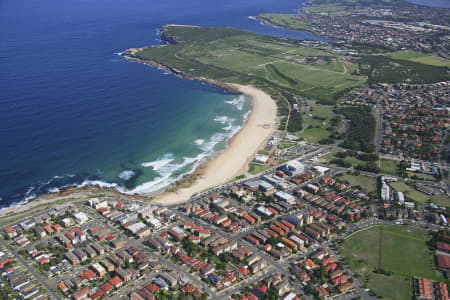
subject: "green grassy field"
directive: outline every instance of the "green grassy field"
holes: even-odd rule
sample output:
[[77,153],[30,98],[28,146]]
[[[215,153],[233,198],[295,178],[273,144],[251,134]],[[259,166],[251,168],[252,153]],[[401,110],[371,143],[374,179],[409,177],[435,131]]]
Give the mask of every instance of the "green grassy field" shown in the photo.
[[[333,53],[301,46],[298,41],[281,39],[281,38],[259,35],[231,28],[207,28],[195,27],[167,26],[162,31],[163,35],[171,40],[176,40],[178,44],[151,47],[147,47],[135,54],[137,58],[159,62],[182,71],[190,76],[206,77],[224,82],[230,82],[255,85],[276,96],[282,91],[304,96],[309,98],[330,101],[334,101],[337,94],[349,88],[361,85],[365,82],[365,77],[348,74],[343,66],[344,62]],[[317,63],[306,63],[304,58],[310,56],[321,57],[321,61]],[[350,69],[358,66],[345,62]]]
[[395,160],[384,159],[380,159],[380,166],[381,172],[386,174],[395,175],[397,174],[397,170],[398,162]]
[[401,52],[396,52],[385,54],[385,55],[395,59],[407,60],[424,64],[436,66],[450,67],[450,61],[445,60],[431,54],[425,54],[413,51],[405,51]]
[[[363,278],[368,277],[367,286],[379,295],[389,299],[411,299],[412,293],[412,276],[420,276],[435,280],[440,279],[442,275],[440,271],[436,270],[434,266],[433,256],[430,252],[426,244],[430,237],[425,229],[404,226],[382,225],[359,231],[345,239],[339,250],[352,271],[358,273]],[[394,273],[390,276],[372,273],[376,269],[381,269]]]
[[[330,137],[331,132],[324,128],[330,124],[330,121],[335,115],[333,111],[333,106],[320,104],[313,101],[308,101],[308,105],[311,107],[312,111],[307,113],[303,114],[302,118],[303,120],[303,128],[306,128],[301,132],[297,133],[297,136],[301,137],[306,141],[312,143],[317,143],[321,140]],[[325,122],[325,126],[321,123]],[[339,126],[343,125],[341,123]]]
[[312,143],[318,143],[320,140],[328,138],[330,136],[330,132],[323,128],[310,128],[303,130],[298,136],[302,138],[307,142]]
[[380,296],[384,299],[407,300],[411,300],[413,296],[413,290],[412,279],[408,277],[404,277],[396,275],[387,276],[382,274],[371,273],[367,285]]
[[403,1],[379,0],[311,0],[312,7],[308,7],[308,11],[319,13],[328,13],[331,15],[342,14],[346,15],[350,11],[354,9],[369,8],[367,7],[378,8],[386,8],[396,6],[403,6],[405,5]]
[[270,168],[272,166],[268,165],[267,166],[263,165],[260,165],[251,163],[249,166],[248,173],[252,175],[254,175],[264,171]]
[[[380,159],[380,163],[379,165],[381,174],[396,175],[397,175],[397,168],[398,162],[394,160],[384,159]],[[364,161],[352,156],[348,156],[342,159],[353,166],[351,167],[355,167],[359,165],[364,166],[367,162]],[[320,158],[321,162],[329,162],[339,157],[335,156],[336,152],[335,152],[326,155]],[[378,166],[378,161],[376,161],[376,165]]]
[[406,198],[416,202],[423,203],[427,203],[429,199],[432,203],[433,203],[440,206],[450,207],[450,200],[448,197],[442,196],[430,196],[416,190],[412,187],[403,182],[393,182],[389,184],[396,190],[404,193]]
[[412,171],[407,171],[408,177],[411,177],[416,176],[418,179],[423,180],[433,181],[436,179],[431,175],[421,173],[411,172]]
[[359,186],[365,191],[369,193],[372,192],[376,192],[377,187],[376,186],[376,178],[363,175],[353,176],[355,175],[344,174],[346,175],[341,176],[340,179],[349,182],[350,185],[355,186]]
[[450,76],[447,72],[447,67],[421,63],[412,60],[419,59],[424,59],[427,57],[417,57],[410,60],[400,59],[395,59],[389,56],[377,55],[369,55],[367,56],[363,56],[360,60],[360,66],[361,74],[364,74],[368,76],[368,83],[378,83],[376,82],[391,83],[405,82],[414,83],[431,83],[449,80]]
[[[354,167],[358,165],[362,165],[366,163],[365,162],[355,157],[349,156],[348,156],[342,160],[346,161],[345,162],[349,163]],[[328,162],[332,160],[338,158],[335,156],[336,152],[333,152],[321,157],[320,160],[324,162]]]
[[257,17],[261,19],[269,22],[275,25],[301,31],[304,30],[309,30],[310,26],[306,23],[295,19],[295,15],[293,14],[285,14],[269,13],[265,13],[267,14],[262,14]]

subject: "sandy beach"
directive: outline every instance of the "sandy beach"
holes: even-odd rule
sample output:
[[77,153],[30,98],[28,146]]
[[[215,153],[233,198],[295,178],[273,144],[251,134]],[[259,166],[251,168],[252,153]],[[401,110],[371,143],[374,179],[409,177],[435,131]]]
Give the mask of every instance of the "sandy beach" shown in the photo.
[[[203,165],[199,168],[198,172],[200,176],[190,187],[181,189],[174,193],[165,193],[155,196],[152,202],[167,205],[173,205],[185,202],[194,194],[225,183],[237,176],[245,172],[250,160],[252,160],[257,151],[262,148],[270,136],[272,136],[276,128],[277,109],[275,101],[266,93],[254,87],[235,84],[229,84],[230,87],[239,92],[252,97],[252,111],[245,125],[230,141],[228,147],[214,158]],[[270,128],[264,128],[263,124],[270,124]]]
[[[246,171],[249,161],[252,160],[257,151],[262,148],[270,136],[272,136],[276,129],[277,109],[275,101],[266,93],[251,86],[247,86],[235,84],[220,84],[222,86],[249,96],[252,98],[252,111],[245,125],[230,141],[227,148],[212,159],[199,167],[195,172],[199,175],[197,179],[190,187],[181,189],[173,193],[166,192],[151,198],[145,196],[145,191],[140,195],[121,194],[117,189],[111,187],[107,188],[97,186],[87,187],[71,187],[63,190],[62,192],[42,195],[25,204],[7,208],[0,210],[0,217],[4,217],[12,214],[23,213],[39,206],[51,204],[63,200],[79,200],[94,197],[99,194],[112,197],[121,197],[144,201],[149,201],[163,205],[175,205],[188,201],[190,197],[194,194],[225,183]],[[269,128],[264,128],[263,124],[270,124]]]

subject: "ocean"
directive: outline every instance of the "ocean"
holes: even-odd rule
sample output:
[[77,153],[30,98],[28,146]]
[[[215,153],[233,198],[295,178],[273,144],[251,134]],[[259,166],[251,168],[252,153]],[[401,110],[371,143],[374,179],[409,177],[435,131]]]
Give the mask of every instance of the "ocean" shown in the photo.
[[34,2],[21,0],[0,0],[0,208],[25,202],[42,193],[53,192],[66,185],[97,184],[116,186],[121,190],[134,192],[158,190],[192,170],[215,152],[224,148],[228,139],[239,130],[252,107],[246,96],[230,94],[218,87],[180,78],[161,70],[126,60],[117,54],[128,48],[160,44],[158,28],[169,23],[209,26],[232,26],[258,33],[301,38],[315,38],[309,34],[270,27],[248,18],[263,12],[293,12],[304,4],[300,1],[285,0],[173,1],[118,0],[112,1],[70,0],[66,1],[44,0]]

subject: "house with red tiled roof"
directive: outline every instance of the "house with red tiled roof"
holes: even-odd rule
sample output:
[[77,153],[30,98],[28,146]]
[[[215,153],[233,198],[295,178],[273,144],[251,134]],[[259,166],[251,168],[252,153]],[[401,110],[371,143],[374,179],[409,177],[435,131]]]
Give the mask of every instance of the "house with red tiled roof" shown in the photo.
[[151,284],[146,286],[145,289],[152,293],[153,293],[157,292],[160,288],[159,286],[153,283]]
[[45,224],[43,227],[44,229],[47,233],[48,234],[50,235],[54,233],[54,231],[51,226],[50,224]]
[[13,237],[17,236],[17,232],[13,227],[9,226],[7,227],[5,227],[3,231],[4,235],[9,237],[10,238],[15,238]]
[[353,288],[351,287],[353,287],[351,282],[347,282],[343,284],[338,287],[340,293],[342,293],[347,291],[349,290]]
[[437,261],[439,268],[444,269],[450,269],[450,256],[445,255],[441,254],[437,254],[436,257],[437,257]]
[[130,300],[145,300],[145,298],[144,298],[136,292],[132,292],[129,297]]
[[447,285],[443,282],[439,282],[437,285],[435,289],[436,291],[436,295],[438,300],[446,300],[450,299],[449,296]]
[[336,286],[341,285],[347,282],[347,277],[346,275],[342,275],[333,279],[332,280],[333,284]]
[[110,284],[116,288],[120,287],[123,283],[122,279],[118,276],[117,275],[115,276],[108,281]]
[[99,289],[103,290],[105,294],[108,294],[114,287],[108,282],[105,283],[99,287],[101,288]]
[[255,295],[253,293],[249,292],[248,294],[247,292],[247,298],[250,300],[259,300],[259,298]]
[[333,258],[329,256],[330,257],[327,257],[321,261],[322,266],[326,266],[332,263],[334,263],[334,259]]
[[436,245],[438,250],[440,250],[446,252],[450,252],[450,244],[442,242],[437,242]]
[[63,230],[62,229],[61,225],[57,224],[55,224],[52,226],[53,228],[56,232]]
[[196,287],[189,283],[187,284],[181,288],[182,291],[188,294],[190,294],[195,291]]
[[93,300],[99,299],[100,298],[106,296],[105,292],[103,290],[99,289],[98,290],[91,294],[90,297]]
[[76,300],[80,300],[87,299],[89,292],[89,288],[87,287],[83,287],[72,294],[73,299]]
[[155,298],[154,294],[150,292],[149,291],[144,289],[144,290],[141,291],[140,294],[145,300],[154,300]]
[[317,286],[315,289],[319,297],[324,298],[328,297],[329,295],[329,294],[328,290],[321,286]]
[[198,236],[190,236],[189,235],[188,240],[196,244],[198,244],[200,241],[200,237]]
[[70,290],[68,288],[63,282],[59,282],[61,283],[58,283],[57,288],[58,286],[59,290],[65,294],[66,293]]
[[92,280],[96,279],[96,275],[92,270],[88,269],[89,270],[86,270],[83,274],[85,278],[87,278],[88,281],[92,281]]
[[241,267],[237,269],[238,272],[244,276],[247,276],[250,272],[248,268],[244,267]]

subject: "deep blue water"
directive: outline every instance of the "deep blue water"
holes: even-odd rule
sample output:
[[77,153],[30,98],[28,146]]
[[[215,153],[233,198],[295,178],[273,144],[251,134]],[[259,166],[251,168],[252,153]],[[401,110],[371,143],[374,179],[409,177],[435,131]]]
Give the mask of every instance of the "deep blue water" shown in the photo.
[[408,0],[409,2],[421,5],[435,7],[439,7],[450,8],[450,0]]
[[248,99],[228,94],[219,88],[165,74],[160,70],[127,61],[115,54],[127,48],[158,44],[157,28],[169,23],[209,26],[232,26],[258,33],[305,38],[312,38],[309,34],[268,27],[247,17],[265,12],[292,12],[302,5],[302,1],[284,0],[258,0],[198,1],[98,0],[44,0],[38,1],[0,0],[0,198],[0,207],[23,201],[27,197],[52,190],[64,184],[79,184],[88,179],[115,182],[129,190],[148,182],[157,186],[163,185],[178,175],[189,170],[207,155],[223,146],[224,140],[242,124],[244,116],[250,108]]

